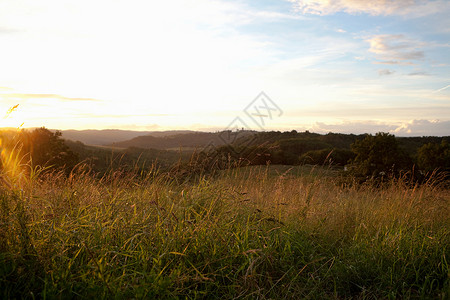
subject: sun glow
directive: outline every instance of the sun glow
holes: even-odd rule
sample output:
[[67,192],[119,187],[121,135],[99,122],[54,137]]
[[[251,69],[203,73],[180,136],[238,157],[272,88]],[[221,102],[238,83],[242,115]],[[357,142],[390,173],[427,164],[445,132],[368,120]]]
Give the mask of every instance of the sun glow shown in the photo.
[[22,121],[24,116],[17,111],[19,104],[16,104],[8,109],[6,113],[0,120],[0,128],[5,128],[3,127],[12,128],[19,128],[23,126],[24,122]]
[[[19,184],[25,175],[22,163],[22,158],[20,152],[20,150],[16,148],[16,145],[10,143],[8,136],[8,132],[0,134],[0,184],[10,188]],[[15,124],[18,120],[18,118],[13,117],[15,112],[20,104],[18,104],[11,107],[7,110],[5,114],[0,120],[0,129],[6,127],[11,127],[20,128],[22,125],[16,126]]]

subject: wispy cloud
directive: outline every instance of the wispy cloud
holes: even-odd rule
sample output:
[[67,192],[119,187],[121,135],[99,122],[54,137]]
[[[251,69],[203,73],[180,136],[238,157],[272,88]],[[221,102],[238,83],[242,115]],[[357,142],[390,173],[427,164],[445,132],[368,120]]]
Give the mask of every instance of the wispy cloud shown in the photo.
[[20,32],[21,31],[13,28],[5,27],[0,26],[0,34],[8,34]]
[[386,34],[382,35],[375,35],[365,41],[370,42],[370,47],[369,52],[374,53],[378,61],[375,63],[384,64],[404,64],[402,65],[415,64],[411,61],[422,60],[425,56],[424,51],[420,50],[425,44],[415,40],[410,39],[401,34]]
[[373,0],[369,1],[363,0],[288,0],[295,4],[296,8],[303,13],[308,14],[328,15],[340,12],[345,12],[351,14],[355,14],[364,13],[372,15],[400,15],[423,16],[433,14],[439,12],[444,7],[448,7],[448,2],[443,0],[430,1],[424,0]]
[[384,76],[391,75],[395,73],[396,72],[388,69],[382,69],[384,70],[379,70],[378,72],[379,76]]
[[[31,126],[45,125],[55,127],[100,127],[114,124],[118,127],[133,124],[143,126],[149,122],[158,122],[161,127],[191,126],[194,121],[211,126],[225,126],[243,104],[253,99],[257,91],[263,89],[287,111],[298,112],[283,125],[288,129],[297,120],[305,117],[308,126],[317,121],[333,124],[341,120],[383,120],[403,122],[414,119],[446,119],[450,112],[449,89],[434,91],[448,84],[448,36],[434,28],[445,28],[449,1],[395,0],[289,0],[285,1],[215,0],[182,0],[160,1],[132,0],[99,1],[80,0],[67,3],[56,0],[23,0],[19,1],[0,1],[0,43],[8,46],[0,48],[0,85],[13,86],[14,90],[0,88],[0,110],[6,111],[8,107],[20,103],[20,111]],[[441,4],[440,12],[425,19],[408,20],[410,13],[423,9],[424,13],[431,13],[437,4]],[[317,17],[292,11],[293,2],[306,13],[327,14],[339,13],[332,17]],[[417,65],[402,69],[401,65]],[[434,75],[426,77],[422,70]],[[21,32],[8,34],[12,29]]]
[[427,72],[423,71],[415,71],[417,72],[412,72],[407,75],[409,76],[429,76],[431,75]]
[[444,87],[434,91],[434,93],[437,93],[445,90],[450,88],[450,85],[448,85]]
[[423,118],[429,119],[433,118],[446,120],[450,114],[450,105],[446,105],[445,103],[439,104],[416,105],[404,106],[375,105],[371,107],[360,106],[355,103],[345,103],[343,102],[337,105],[330,102],[319,109],[315,108],[289,111],[285,115],[294,117],[302,114],[316,120],[316,121],[327,122],[324,120],[346,120],[350,121],[363,120],[389,120],[390,122],[394,120],[404,122],[411,119],[418,119]]
[[73,117],[76,118],[128,118],[133,119],[131,118],[150,117],[161,117],[176,116],[173,114],[97,114],[87,113],[83,113],[81,114],[74,114]]
[[44,94],[22,93],[6,93],[4,94],[0,94],[0,98],[1,97],[9,99],[25,100],[32,99],[49,99],[63,101],[93,101],[97,102],[102,100],[91,98],[86,98],[68,97],[60,95],[54,94]]

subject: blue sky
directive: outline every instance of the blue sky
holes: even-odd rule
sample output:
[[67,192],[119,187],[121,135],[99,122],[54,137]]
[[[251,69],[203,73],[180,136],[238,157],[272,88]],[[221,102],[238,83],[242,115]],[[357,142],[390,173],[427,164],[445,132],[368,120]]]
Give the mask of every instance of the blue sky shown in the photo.
[[97,1],[13,0],[0,3],[0,111],[7,111],[9,107],[19,103],[18,109],[6,119],[0,120],[0,126],[43,126],[62,129],[111,128],[143,130],[189,129],[206,130],[226,129],[236,117],[240,117],[250,129],[257,129],[247,118],[243,110],[263,90],[282,109],[283,114],[266,121],[263,130],[301,130],[355,133],[386,131],[399,135],[450,135],[450,1],[387,0],[266,0],[262,1],[178,0],[153,2],[133,0]]

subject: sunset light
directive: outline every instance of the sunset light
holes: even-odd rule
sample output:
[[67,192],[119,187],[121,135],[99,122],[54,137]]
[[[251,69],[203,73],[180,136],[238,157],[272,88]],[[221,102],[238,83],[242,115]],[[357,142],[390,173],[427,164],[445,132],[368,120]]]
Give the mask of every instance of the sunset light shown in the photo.
[[[259,92],[265,91],[284,108],[285,116],[268,126],[267,130],[303,130],[352,132],[360,127],[372,133],[380,129],[410,134],[402,130],[406,125],[411,134],[448,134],[430,126],[426,129],[407,124],[445,124],[449,129],[450,103],[450,69],[448,19],[450,4],[446,1],[326,1],[278,0],[260,2],[238,1],[175,0],[154,2],[142,1],[26,1],[3,1],[0,5],[0,110],[19,102],[25,128],[43,126],[62,129],[112,128],[146,130],[184,129],[217,130],[225,128]],[[16,126],[18,122],[12,119],[7,124]]]

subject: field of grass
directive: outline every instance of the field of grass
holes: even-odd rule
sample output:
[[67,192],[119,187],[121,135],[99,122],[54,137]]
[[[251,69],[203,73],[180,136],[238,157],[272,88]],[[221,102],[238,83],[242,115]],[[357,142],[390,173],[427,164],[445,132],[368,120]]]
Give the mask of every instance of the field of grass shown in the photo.
[[435,183],[413,186],[401,180],[394,180],[382,188],[340,185],[332,172],[318,168],[296,169],[280,166],[228,169],[215,176],[201,177],[183,182],[156,172],[149,172],[145,177],[113,172],[99,180],[82,171],[67,177],[56,174],[5,184],[0,189],[0,298],[87,299],[158,298],[179,299],[338,299],[419,298],[448,299],[450,295],[450,195],[449,191]]

